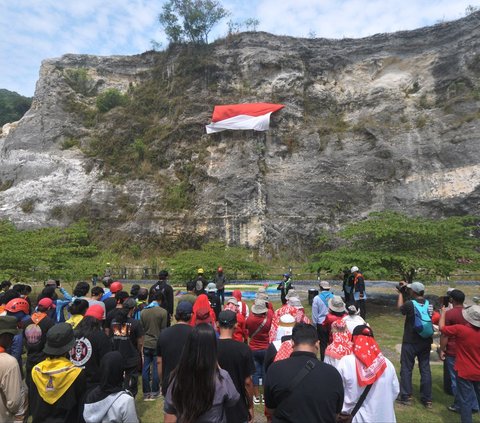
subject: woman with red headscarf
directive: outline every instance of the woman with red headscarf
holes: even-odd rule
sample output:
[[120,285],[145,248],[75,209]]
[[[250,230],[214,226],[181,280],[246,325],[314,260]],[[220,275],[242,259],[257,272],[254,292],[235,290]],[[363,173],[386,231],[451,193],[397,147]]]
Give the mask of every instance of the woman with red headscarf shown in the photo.
[[195,326],[200,323],[209,323],[214,325],[216,319],[214,311],[211,307],[208,298],[206,294],[200,294],[197,298],[193,306],[192,317],[190,324],[191,326]]
[[394,407],[395,400],[399,392],[399,382],[393,365],[382,353],[374,338],[371,328],[365,325],[355,327],[352,335],[353,353],[341,358],[337,366],[344,382],[344,401],[342,412],[351,413],[366,387],[372,385],[363,403],[353,418],[352,423],[389,422],[396,422]]

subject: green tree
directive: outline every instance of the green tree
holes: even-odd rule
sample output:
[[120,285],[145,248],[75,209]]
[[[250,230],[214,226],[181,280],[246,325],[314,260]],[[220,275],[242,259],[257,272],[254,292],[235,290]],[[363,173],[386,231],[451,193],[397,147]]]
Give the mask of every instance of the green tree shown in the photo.
[[[416,278],[427,280],[440,276],[447,277],[456,269],[480,269],[479,239],[475,235],[477,218],[469,217],[455,217],[437,220],[418,217],[413,219],[395,212],[385,212],[381,213],[372,213],[367,220],[351,224],[339,233],[338,248],[323,251],[313,256],[314,262],[310,267],[315,270],[325,270],[336,272],[355,264],[368,273],[370,277],[392,277],[400,275],[403,279],[409,282]],[[332,245],[331,241],[327,242],[323,239],[323,245]]]
[[244,22],[246,29],[250,31],[256,32],[257,28],[258,27],[260,23],[259,19],[255,18],[250,18],[244,21],[246,22]]
[[0,89],[0,127],[7,123],[18,121],[29,109],[31,105],[33,99],[22,96],[15,92],[9,91],[5,89]]
[[216,0],[169,0],[162,6],[162,12],[159,16],[159,22],[163,27],[169,41],[175,43],[185,41],[189,41],[195,43],[208,43],[208,36],[214,26],[224,18],[228,16],[229,12]]
[[255,262],[251,251],[243,247],[227,247],[224,243],[212,242],[204,245],[198,250],[187,250],[176,253],[173,257],[167,260],[167,265],[173,281],[179,282],[183,283],[194,278],[198,268],[205,268],[205,276],[209,279],[213,278],[217,268],[220,264],[224,268],[226,273],[230,275],[240,272],[249,276],[256,274],[260,274],[264,272],[264,267]]

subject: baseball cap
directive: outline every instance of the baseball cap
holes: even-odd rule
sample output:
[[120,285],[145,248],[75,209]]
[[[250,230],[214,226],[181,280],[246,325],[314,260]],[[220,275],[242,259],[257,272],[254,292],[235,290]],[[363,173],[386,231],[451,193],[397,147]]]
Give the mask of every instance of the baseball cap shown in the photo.
[[209,308],[205,307],[202,307],[197,310],[195,314],[196,318],[195,322],[196,324],[205,323],[211,323],[212,321]]
[[98,320],[104,320],[105,318],[105,313],[104,309],[101,305],[97,304],[92,304],[94,305],[90,305],[85,314],[85,316],[91,316],[97,319]]
[[127,309],[131,309],[135,308],[137,304],[136,303],[135,299],[131,298],[127,298],[123,303],[123,308]]
[[215,283],[211,283],[213,282],[209,283],[208,284],[206,288],[206,292],[216,292],[217,290]]
[[38,302],[38,306],[39,305],[46,308],[47,309],[56,308],[55,304],[54,304],[52,299],[50,298],[43,298]]
[[230,310],[224,310],[219,313],[218,320],[218,321],[221,326],[222,324],[227,325],[234,323],[238,322],[237,321],[236,313]]
[[192,304],[188,301],[180,301],[177,306],[176,311],[178,313],[190,314],[193,312],[193,308]]
[[425,291],[425,287],[422,283],[418,282],[414,282],[410,284],[407,284],[407,288],[411,289],[413,291],[418,294]]

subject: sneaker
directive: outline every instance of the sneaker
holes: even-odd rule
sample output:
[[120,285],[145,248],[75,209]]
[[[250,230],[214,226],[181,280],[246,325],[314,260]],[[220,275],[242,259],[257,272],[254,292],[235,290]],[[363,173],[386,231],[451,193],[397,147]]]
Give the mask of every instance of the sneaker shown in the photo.
[[408,397],[404,399],[398,398],[397,397],[396,402],[401,405],[407,406],[411,406],[413,405],[413,401],[411,397]]
[[448,406],[447,408],[449,411],[458,413],[459,411],[459,409],[453,405]]
[[143,401],[155,401],[155,397],[154,399],[151,394],[147,394],[145,395],[144,396]]
[[422,403],[426,409],[432,409],[433,407],[432,401],[426,401],[422,402]]
[[157,392],[152,392],[151,395],[150,395],[153,400],[154,400],[158,399],[161,395],[161,392],[159,391]]
[[253,401],[254,405],[258,405],[261,404],[261,401],[259,397],[256,397],[254,394],[253,399]]

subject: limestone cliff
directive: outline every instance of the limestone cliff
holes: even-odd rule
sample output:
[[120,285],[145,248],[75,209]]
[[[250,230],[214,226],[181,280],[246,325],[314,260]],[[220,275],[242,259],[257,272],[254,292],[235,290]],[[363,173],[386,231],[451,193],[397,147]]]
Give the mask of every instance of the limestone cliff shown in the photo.
[[[463,19],[413,31],[377,35],[361,39],[303,39],[275,36],[265,33],[242,33],[201,48],[175,46],[162,53],[151,52],[131,57],[102,57],[71,55],[43,61],[32,108],[0,143],[0,218],[9,218],[21,227],[62,225],[85,216],[98,222],[101,228],[117,230],[134,237],[157,237],[176,241],[178,245],[188,245],[204,239],[223,239],[232,244],[242,244],[276,250],[286,246],[299,252],[310,246],[321,229],[335,229],[347,221],[360,219],[372,211],[395,210],[414,215],[441,216],[479,213],[480,182],[480,13],[475,13]],[[227,132],[207,136],[204,130],[215,104],[260,101],[279,102],[287,107],[273,116],[269,133]],[[129,103],[99,114],[95,105],[99,95],[113,88],[127,95]]]

